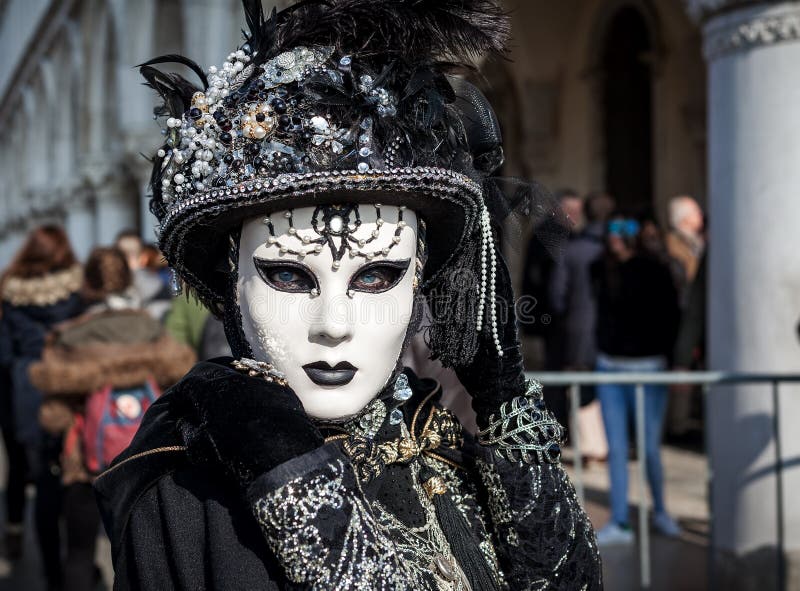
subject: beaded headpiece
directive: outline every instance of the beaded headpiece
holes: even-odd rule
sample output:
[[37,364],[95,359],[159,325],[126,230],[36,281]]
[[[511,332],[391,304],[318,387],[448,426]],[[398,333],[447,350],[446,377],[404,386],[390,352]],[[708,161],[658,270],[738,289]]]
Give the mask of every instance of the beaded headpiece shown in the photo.
[[[376,203],[409,207],[427,224],[427,255],[423,292],[438,301],[434,309],[445,316],[430,327],[431,347],[447,366],[469,362],[476,348],[477,332],[495,327],[494,285],[495,249],[491,228],[493,208],[483,182],[503,161],[497,122],[484,97],[471,84],[450,75],[454,67],[468,66],[479,54],[503,52],[509,23],[495,0],[308,0],[265,17],[259,0],[243,0],[248,27],[244,45],[230,54],[222,67],[205,70],[182,56],[168,55],[141,64],[142,75],[165,101],[155,112],[164,122],[165,142],[154,159],[151,209],[160,222],[160,245],[170,265],[214,312],[222,314],[231,270],[225,263],[231,237],[245,219],[277,210],[345,203]],[[200,78],[200,87],[154,66],[174,61],[190,68]]]

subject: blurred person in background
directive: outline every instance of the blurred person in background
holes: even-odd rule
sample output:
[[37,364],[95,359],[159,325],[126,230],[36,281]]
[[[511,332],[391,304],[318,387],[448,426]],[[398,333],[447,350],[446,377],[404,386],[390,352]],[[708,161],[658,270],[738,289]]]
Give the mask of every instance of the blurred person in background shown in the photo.
[[[591,371],[596,364],[596,306],[590,272],[591,265],[603,255],[605,225],[615,206],[613,198],[601,191],[588,194],[583,204],[586,227],[572,232],[564,248],[563,257],[553,272],[549,287],[551,307],[555,315],[554,323],[561,336],[557,340],[561,345],[560,365],[552,369],[572,371]],[[595,397],[593,388],[583,387],[581,391],[581,403],[586,409],[579,417],[582,431],[581,444],[583,456],[600,460],[606,457],[607,447],[600,420],[599,410],[596,404],[589,408]]]
[[181,295],[173,299],[172,305],[165,319],[165,327],[176,340],[189,346],[198,353],[198,359],[202,343],[202,336],[206,320],[211,316],[207,308],[194,297]]
[[571,223],[570,231],[578,235],[583,229],[586,223],[584,205],[583,199],[573,190],[564,190],[559,191],[558,198],[559,205]]
[[[548,293],[548,288],[556,263],[552,253],[539,237],[563,234],[563,228],[551,226],[559,226],[563,220],[553,217],[547,217],[538,227],[534,228],[527,246],[527,250],[524,262],[522,282],[522,296],[536,302],[535,310],[536,316],[534,322],[521,322],[520,327],[529,340],[526,350],[526,368],[531,369],[541,369],[552,363],[552,348],[548,341],[553,332],[550,322],[541,320],[546,317],[552,318]],[[577,219],[572,220],[570,231],[582,222],[582,214],[576,212],[580,212],[581,202],[576,191],[567,188],[555,191],[555,197],[565,215],[575,214]]]
[[[674,365],[677,370],[702,369],[703,345],[705,334],[705,309],[706,283],[704,262],[706,242],[704,233],[705,223],[704,213],[697,202],[690,196],[680,196],[672,198],[669,205],[670,231],[667,236],[667,246],[679,293],[679,299],[682,311],[682,318],[675,349]],[[693,415],[702,412],[698,387],[683,384],[671,386],[668,414],[668,430],[671,435],[681,437],[686,435],[690,430]]]
[[[120,250],[124,255],[132,277],[132,285],[126,294],[137,299],[140,306],[146,309],[158,320],[162,320],[169,307],[164,305],[164,300],[168,301],[170,297],[168,285],[163,281],[158,269],[153,269],[153,258],[161,258],[161,254],[155,255],[147,250],[146,246],[137,232],[133,230],[124,230],[118,234],[114,246]],[[147,267],[150,261],[151,266]]]
[[[549,217],[535,228],[529,241],[523,270],[522,293],[524,297],[535,302],[535,316],[532,322],[521,322],[520,327],[527,337],[525,349],[525,367],[530,370],[542,369],[557,370],[562,368],[563,338],[563,330],[559,322],[560,318],[552,308],[549,293],[554,274],[558,272],[561,262],[541,240],[541,236],[564,234],[563,228],[553,228],[562,223],[569,224],[565,232],[569,235],[575,235],[583,225],[582,201],[575,189],[563,188],[554,193],[564,218]],[[563,426],[568,424],[566,395],[564,387],[545,387],[544,394],[548,407]]]
[[58,517],[61,500],[59,456],[62,441],[43,432],[37,421],[42,395],[28,377],[28,366],[40,358],[48,330],[55,324],[78,315],[84,310],[80,292],[83,274],[64,229],[48,224],[32,231],[4,274],[0,291],[2,302],[0,361],[9,378],[11,389],[2,393],[1,426],[9,460],[7,495],[6,549],[12,559],[21,555],[25,496],[26,468],[37,486],[34,511],[37,540],[42,557],[48,590],[61,588],[60,549]]
[[137,270],[143,268],[146,262],[146,256],[144,252],[144,244],[138,232],[130,229],[119,232],[115,241],[114,246],[120,250],[124,255],[130,272],[135,275]]
[[164,287],[169,288],[171,277],[171,273],[167,263],[157,245],[150,243],[143,245],[144,267],[158,275],[161,280]]
[[161,252],[155,244],[144,244],[142,249],[143,267],[150,277],[157,277],[160,282],[160,289],[145,305],[148,312],[156,319],[163,322],[171,307],[173,299],[172,289],[170,288],[172,274]]
[[686,195],[672,198],[669,204],[669,213],[670,229],[666,238],[666,245],[669,256],[677,262],[681,271],[678,287],[681,306],[685,307],[688,297],[688,289],[694,281],[705,249],[704,227],[705,223],[703,212],[696,200]]
[[648,211],[637,217],[640,229],[639,232],[639,243],[641,246],[642,254],[647,254],[670,265],[672,260],[667,250],[664,234],[652,211]]
[[212,315],[196,298],[188,295],[174,298],[171,307],[165,319],[165,327],[176,340],[189,346],[196,352],[198,360],[207,360],[231,355],[231,351],[225,335],[223,323]]
[[581,230],[572,232],[564,248],[563,258],[555,268],[549,286],[550,301],[562,333],[562,365],[557,369],[588,370],[593,369],[596,359],[595,328],[595,304],[591,281],[590,266],[603,255],[605,225],[614,207],[614,200],[604,193],[590,193],[585,200],[585,218],[588,224]]
[[[705,369],[706,337],[707,257],[703,255],[694,280],[688,288],[681,316],[673,357],[673,369],[677,371],[695,371]],[[668,434],[674,438],[685,438],[699,435],[703,419],[704,407],[701,388],[691,384],[675,384],[670,387],[670,395],[668,411]]]
[[132,277],[124,255],[118,248],[94,248],[87,261],[82,293],[88,307],[85,314],[57,326],[48,336],[41,360],[30,366],[30,379],[45,395],[40,414],[40,422],[46,431],[64,441],[60,462],[63,491],[63,514],[66,537],[66,557],[63,568],[64,591],[86,591],[94,589],[99,579],[99,571],[94,562],[100,518],[91,485],[94,479],[130,442],[146,410],[159,394],[161,389],[175,383],[194,363],[195,355],[189,348],[178,343],[168,335],[159,322],[138,307],[129,296]]
[[[597,306],[597,370],[607,372],[648,372],[666,369],[674,342],[679,313],[677,293],[668,265],[642,247],[639,221],[621,216],[613,216],[607,225],[606,252],[591,268]],[[633,385],[602,384],[597,386],[609,448],[608,457],[610,480],[611,520],[597,532],[598,545],[631,544],[634,537],[628,521],[628,455],[630,442],[629,427],[635,416],[635,389]],[[663,472],[660,455],[660,446],[668,396],[666,386],[645,386],[645,458],[647,474],[654,505],[653,525],[661,533],[668,536],[677,536],[681,530],[665,508]]]
[[689,289],[685,308],[683,309],[675,348],[673,363],[677,370],[697,370],[705,367],[706,315],[707,271],[707,257],[703,256],[695,278]]

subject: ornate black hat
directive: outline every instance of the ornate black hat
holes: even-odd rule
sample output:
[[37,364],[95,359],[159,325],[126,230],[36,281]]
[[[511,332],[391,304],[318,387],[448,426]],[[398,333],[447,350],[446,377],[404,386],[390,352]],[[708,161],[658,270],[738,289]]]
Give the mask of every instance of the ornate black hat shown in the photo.
[[[494,248],[482,180],[503,162],[496,119],[480,93],[472,85],[450,76],[455,68],[468,67],[479,54],[504,52],[509,22],[494,0],[307,0],[264,18],[260,0],[243,0],[248,29],[244,44],[219,68],[203,69],[184,57],[169,54],[141,65],[141,73],[165,101],[155,114],[165,118],[166,140],[154,160],[151,209],[160,222],[160,245],[170,265],[214,312],[223,312],[229,280],[230,237],[245,219],[271,211],[331,202],[375,202],[412,207],[427,226],[427,259],[423,287],[426,294],[453,289],[455,276],[467,269],[473,282],[466,291],[471,305],[438,330],[459,336],[461,345],[441,354],[445,363],[467,362],[475,346],[476,332],[493,321],[494,307],[484,303],[493,297]],[[173,61],[189,67],[200,78],[200,87],[175,74],[165,74],[153,66]]]

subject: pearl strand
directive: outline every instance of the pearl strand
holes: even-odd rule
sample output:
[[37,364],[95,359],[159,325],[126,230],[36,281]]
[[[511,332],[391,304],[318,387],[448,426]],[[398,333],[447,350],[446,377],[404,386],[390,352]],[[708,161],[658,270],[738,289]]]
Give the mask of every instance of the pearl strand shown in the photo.
[[489,288],[490,314],[490,324],[492,333],[492,337],[499,357],[502,357],[504,353],[500,342],[497,323],[496,283],[496,267],[497,263],[495,249],[491,233],[491,228],[488,236],[489,244],[490,266]]
[[484,205],[480,218],[481,240],[481,250],[480,254],[481,260],[481,276],[478,288],[478,305],[476,325],[476,331],[480,332],[482,328],[483,319],[485,307],[486,293],[487,263],[487,230],[490,231],[488,211]]
[[[487,289],[487,274],[488,276],[489,321],[493,342],[500,358],[504,353],[500,342],[497,324],[496,287],[496,273],[497,263],[492,234],[489,210],[484,206],[480,216],[481,236],[481,279],[479,289],[477,318],[476,323],[476,331],[480,332],[483,325],[483,317],[486,309]],[[487,254],[488,256],[488,273],[487,270]]]

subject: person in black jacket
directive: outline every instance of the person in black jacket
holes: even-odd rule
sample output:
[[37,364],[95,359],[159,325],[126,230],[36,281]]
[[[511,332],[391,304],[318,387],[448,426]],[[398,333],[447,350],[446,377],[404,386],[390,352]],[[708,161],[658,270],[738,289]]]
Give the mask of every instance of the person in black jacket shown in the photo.
[[60,512],[61,492],[58,464],[61,445],[60,439],[43,433],[38,422],[38,413],[42,398],[41,392],[32,385],[28,376],[28,366],[40,358],[47,333],[53,325],[78,315],[84,309],[80,293],[84,273],[76,260],[65,231],[58,226],[43,226],[32,231],[3,276],[0,292],[2,299],[2,319],[0,325],[1,363],[10,380],[10,391],[4,391],[2,431],[9,459],[9,476],[7,496],[7,546],[12,557],[20,552],[27,467],[36,482],[35,516],[37,539],[42,556],[48,588],[60,588],[62,579],[58,520]]
[[[661,258],[641,247],[639,223],[635,220],[618,216],[609,220],[606,237],[606,255],[591,266],[597,307],[597,371],[638,372],[665,370],[672,351],[679,319],[678,296],[669,267]],[[598,532],[598,544],[627,543],[633,542],[633,533],[628,524],[628,473],[629,427],[635,415],[634,386],[603,384],[596,388],[601,404],[609,449],[608,460],[611,483],[611,521]],[[665,535],[676,536],[680,529],[665,509],[660,447],[668,393],[665,386],[645,386],[645,413],[646,467],[654,504],[654,526]]]
[[[465,591],[512,589],[601,589],[603,580],[593,530],[560,463],[561,428],[544,406],[539,385],[525,382],[508,271],[494,240],[492,224],[502,221],[504,197],[488,177],[503,163],[496,117],[476,87],[443,72],[479,53],[503,50],[508,23],[496,2],[487,0],[429,3],[364,0],[303,2],[265,19],[259,1],[245,1],[248,41],[220,68],[204,69],[173,55],[146,63],[141,72],[165,100],[166,140],[154,159],[152,210],[160,218],[160,248],[177,274],[223,322],[233,356],[200,363],[148,410],[134,442],[94,483],[112,545],[116,589],[271,589]],[[404,368],[400,360],[419,323],[423,300],[432,305],[428,344],[446,367],[453,367],[471,397],[480,430],[476,440],[466,436],[453,414],[440,406],[441,386]],[[152,67],[174,58],[199,75],[201,87]]]

